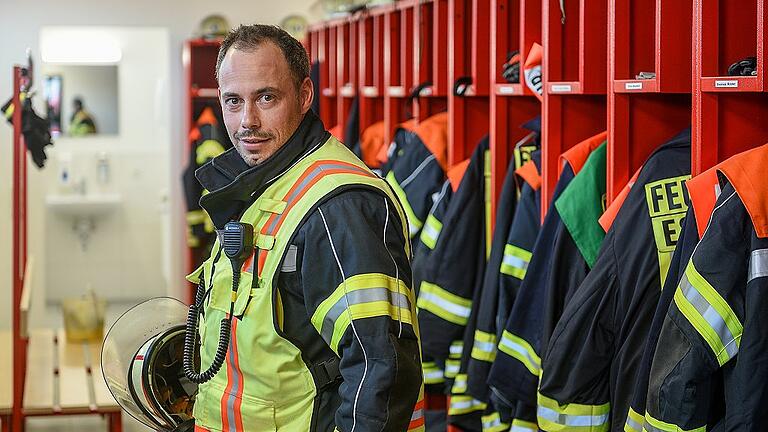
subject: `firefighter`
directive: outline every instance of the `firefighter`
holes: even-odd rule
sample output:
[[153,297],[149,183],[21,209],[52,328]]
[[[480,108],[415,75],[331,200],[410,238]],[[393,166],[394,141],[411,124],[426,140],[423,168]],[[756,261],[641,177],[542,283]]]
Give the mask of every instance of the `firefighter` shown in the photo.
[[736,430],[753,431],[764,430],[768,417],[768,399],[765,392],[768,370],[763,366],[768,358],[765,339],[768,275],[768,191],[761,179],[768,164],[768,144],[729,158],[718,166],[715,188],[720,193],[702,237],[686,263],[663,321],[651,366],[643,428],[654,431],[701,430]]
[[97,132],[96,126],[92,116],[85,110],[82,98],[76,97],[73,101],[73,113],[71,117],[69,128],[69,134],[72,136],[83,136],[91,134],[96,134]]
[[196,177],[209,192],[200,202],[219,230],[232,220],[253,224],[255,250],[242,263],[222,258],[221,235],[205,263],[187,278],[200,286],[200,361],[202,370],[208,368],[216,357],[221,322],[231,321],[230,345],[226,346],[226,360],[211,380],[200,384],[193,413],[198,431],[263,430],[292,431],[371,430],[423,430],[423,391],[419,338],[411,276],[407,218],[395,194],[339,141],[332,137],[310,108],[313,97],[306,51],[301,44],[276,26],[252,25],[235,28],[222,43],[216,69],[225,124],[234,146],[196,171]]
[[686,130],[662,145],[648,158],[607,233],[595,258],[589,263],[591,270],[566,303],[542,355],[537,414],[538,426],[545,431],[558,431],[577,422],[591,430],[624,430],[626,413],[633,393],[632,387],[652,318],[688,206],[688,197],[683,183],[690,177],[690,130]]

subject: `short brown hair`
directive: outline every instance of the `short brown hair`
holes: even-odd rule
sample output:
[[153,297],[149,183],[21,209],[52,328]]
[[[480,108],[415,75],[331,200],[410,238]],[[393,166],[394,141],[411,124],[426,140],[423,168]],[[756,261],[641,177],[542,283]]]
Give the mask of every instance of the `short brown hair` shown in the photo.
[[310,70],[308,54],[303,45],[284,30],[274,25],[254,24],[250,25],[241,25],[229,33],[220,46],[215,71],[217,82],[219,78],[219,72],[223,59],[230,48],[246,51],[252,51],[265,42],[272,42],[280,48],[288,64],[293,78],[298,89],[309,75]]

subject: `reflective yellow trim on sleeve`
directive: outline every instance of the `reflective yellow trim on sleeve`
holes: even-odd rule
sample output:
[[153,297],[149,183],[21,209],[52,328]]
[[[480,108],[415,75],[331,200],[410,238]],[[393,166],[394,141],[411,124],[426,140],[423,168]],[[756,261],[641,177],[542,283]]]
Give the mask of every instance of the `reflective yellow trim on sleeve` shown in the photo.
[[481,416],[482,432],[506,432],[510,430],[510,425],[501,421],[500,416],[498,412],[493,412],[492,414]]
[[561,431],[578,432],[601,432],[608,431],[610,427],[610,403],[606,403],[599,405],[591,405],[571,403],[561,405],[555,400],[538,393],[538,397],[537,418],[539,427],[543,430],[549,432]]
[[467,374],[457,374],[454,380],[453,385],[451,389],[451,394],[460,395],[466,393],[468,385],[468,378]]
[[635,411],[630,407],[628,413],[626,421],[624,427],[624,432],[641,432],[643,428],[644,420],[643,416]]
[[518,419],[514,419],[512,422],[512,425],[509,432],[538,432],[539,429],[537,424],[533,422],[530,422]]
[[417,217],[408,200],[407,195],[396,179],[392,170],[386,175],[386,180],[392,187],[397,197],[402,205],[407,217],[409,226],[409,233],[411,239],[418,233],[424,223]]
[[699,427],[694,429],[684,429],[676,425],[669,423],[664,422],[653,417],[646,411],[644,421],[643,428],[643,432],[706,432],[706,426]]
[[452,416],[468,414],[473,412],[485,410],[486,404],[475,399],[470,396],[459,395],[457,396],[450,396],[448,411],[448,415]]
[[502,336],[500,343],[498,345],[498,349],[503,352],[519,361],[528,369],[530,373],[538,377],[541,370],[541,362],[540,358],[530,344],[522,338],[504,330]]
[[450,378],[456,378],[460,369],[460,360],[454,359],[446,359],[445,377]]
[[449,348],[449,358],[454,359],[460,359],[462,355],[463,351],[463,340],[457,340],[452,342]]
[[478,330],[476,330],[473,348],[471,352],[471,357],[479,361],[492,362],[496,356],[496,335]]
[[743,327],[738,318],[727,302],[703,276],[697,271],[691,259],[674,295],[674,302],[680,311],[707,343],[721,366],[738,354]]
[[196,225],[204,223],[207,217],[207,215],[204,210],[192,210],[187,212],[186,217],[186,221],[188,225]]
[[417,306],[422,309],[430,312],[447,321],[461,326],[466,325],[471,311],[472,301],[449,292],[437,285],[426,281],[422,281]]
[[408,324],[413,324],[414,318],[412,313],[413,295],[411,291],[402,281],[386,275],[377,273],[370,273],[352,276],[341,283],[331,295],[318,306],[311,319],[313,325],[333,350],[337,352],[339,342],[352,320],[381,316],[389,317],[394,320],[398,320]]
[[430,249],[434,249],[435,246],[441,232],[443,225],[433,214],[429,214],[420,235],[420,240]]
[[516,246],[510,244],[506,244],[502,262],[500,266],[500,273],[514,277],[521,280],[524,279],[529,264],[532,256],[532,253]]
[[435,362],[423,362],[422,365],[424,380],[424,384],[439,384],[445,382],[444,374],[443,370],[439,368]]

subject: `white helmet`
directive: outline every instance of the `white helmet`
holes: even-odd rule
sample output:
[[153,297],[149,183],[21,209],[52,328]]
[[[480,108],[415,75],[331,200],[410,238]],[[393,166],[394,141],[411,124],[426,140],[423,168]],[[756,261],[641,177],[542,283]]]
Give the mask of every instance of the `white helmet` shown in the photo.
[[192,409],[197,391],[197,385],[185,377],[183,369],[183,354],[187,306],[175,299],[165,297],[151,299],[129,309],[113,324],[106,336],[102,350],[102,371],[108,387],[119,405],[132,416],[150,428],[161,431],[174,430],[184,423],[192,423]]

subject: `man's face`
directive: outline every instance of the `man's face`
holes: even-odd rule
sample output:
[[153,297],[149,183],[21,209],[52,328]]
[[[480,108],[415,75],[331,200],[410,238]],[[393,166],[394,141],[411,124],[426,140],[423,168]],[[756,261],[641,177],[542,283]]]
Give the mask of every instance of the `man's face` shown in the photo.
[[219,68],[219,91],[225,125],[235,147],[248,166],[254,166],[265,161],[277,151],[292,135],[298,127],[304,115],[311,105],[313,94],[312,83],[307,77],[297,91],[289,66],[280,48],[272,42],[264,42],[253,51],[242,51],[233,47],[228,50]]

